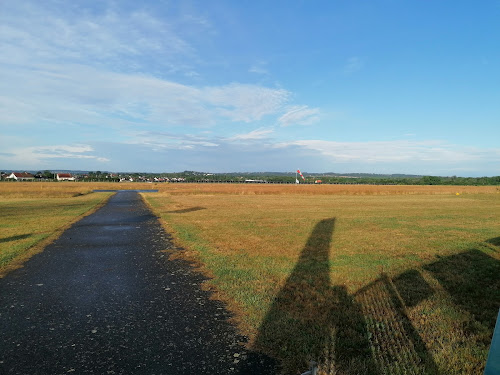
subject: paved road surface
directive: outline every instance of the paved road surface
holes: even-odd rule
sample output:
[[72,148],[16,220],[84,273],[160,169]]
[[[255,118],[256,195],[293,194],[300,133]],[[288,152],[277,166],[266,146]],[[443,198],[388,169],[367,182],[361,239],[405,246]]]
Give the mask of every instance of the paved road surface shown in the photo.
[[167,260],[168,256],[162,251],[172,246],[167,235],[136,192],[117,192],[106,206],[75,224],[41,254],[36,255],[21,268],[0,279],[0,374],[149,374],[275,374],[274,363],[267,358],[244,350],[240,344],[244,340],[227,321],[229,315],[221,302],[209,300],[209,293],[199,289],[203,278],[183,260]]

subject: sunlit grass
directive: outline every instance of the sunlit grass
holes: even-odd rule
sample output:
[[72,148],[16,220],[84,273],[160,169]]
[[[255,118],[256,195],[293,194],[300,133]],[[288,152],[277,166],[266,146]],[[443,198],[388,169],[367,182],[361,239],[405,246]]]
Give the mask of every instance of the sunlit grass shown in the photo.
[[91,193],[95,189],[99,189],[103,190],[110,189],[116,190],[137,189],[152,189],[152,184],[148,183],[142,183],[90,182],[73,182],[69,181],[55,182],[32,182],[4,181],[0,183],[0,199],[17,198],[61,198],[74,197]]
[[401,374],[405,373],[482,374],[500,298],[500,196],[498,187],[412,186],[326,186],[187,184],[72,183],[0,183],[0,264],[16,263],[38,250],[70,224],[104,200],[109,194],[88,194],[95,189],[159,189],[161,193],[145,196],[185,251],[177,254],[197,261],[213,279],[206,285],[231,308],[242,331],[251,337],[251,347],[282,360],[286,372],[295,373],[306,370],[309,358],[320,362],[323,373],[340,374]]
[[[161,216],[179,244],[186,248],[186,255],[198,259],[213,278],[209,283],[234,311],[241,329],[252,338],[252,347],[282,360],[287,371],[293,373],[307,369],[307,359],[319,360],[325,373],[349,374],[358,373],[413,373],[481,374],[493,328],[491,320],[500,306],[500,250],[496,240],[500,235],[500,195],[497,188],[429,187],[357,186],[352,187],[308,186],[291,186],[173,185],[145,198]],[[322,224],[331,222],[332,229],[330,239],[323,238],[312,247],[325,248],[326,255],[303,256],[315,239],[330,230]],[[464,263],[469,263],[477,272],[465,273]],[[487,317],[477,316],[482,307]],[[456,268],[461,275],[446,270]],[[487,277],[489,288],[482,282]]]

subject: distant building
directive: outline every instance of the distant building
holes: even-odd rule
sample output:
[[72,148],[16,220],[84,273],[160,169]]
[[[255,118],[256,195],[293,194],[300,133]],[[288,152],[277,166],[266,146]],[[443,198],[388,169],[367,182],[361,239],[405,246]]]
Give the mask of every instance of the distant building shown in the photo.
[[19,181],[34,180],[35,176],[31,174],[26,172],[14,172],[5,178],[9,179],[13,179]]
[[56,179],[59,181],[73,181],[76,179],[71,174],[67,173],[59,173],[56,175]]

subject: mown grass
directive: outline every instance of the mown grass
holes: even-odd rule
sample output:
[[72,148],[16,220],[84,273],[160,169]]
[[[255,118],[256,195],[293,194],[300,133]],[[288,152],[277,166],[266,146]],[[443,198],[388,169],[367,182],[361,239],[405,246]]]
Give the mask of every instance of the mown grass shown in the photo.
[[251,347],[282,360],[285,373],[293,374],[306,369],[308,360],[320,361],[323,373],[338,374],[482,374],[500,301],[500,195],[497,188],[455,187],[362,187],[328,186],[281,186],[170,185],[161,187],[161,193],[145,197],[185,251],[184,255],[198,260],[213,278],[208,284],[232,309],[242,330],[252,338]]
[[500,188],[496,186],[447,186],[443,185],[439,186],[395,185],[296,185],[290,184],[286,185],[274,184],[201,184],[191,183],[189,184],[159,184],[155,187],[172,195],[196,195],[205,194],[214,195],[223,194],[246,195],[347,195],[419,195],[423,194],[427,195],[452,194],[486,194],[500,192]]

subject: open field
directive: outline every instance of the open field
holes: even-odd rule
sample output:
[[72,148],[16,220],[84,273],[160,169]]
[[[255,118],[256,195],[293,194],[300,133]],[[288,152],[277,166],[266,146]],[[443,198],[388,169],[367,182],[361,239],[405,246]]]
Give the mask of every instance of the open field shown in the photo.
[[71,223],[106,199],[107,193],[87,194],[94,189],[159,189],[160,193],[143,195],[185,251],[175,255],[196,260],[213,279],[207,287],[212,288],[218,297],[226,301],[242,331],[251,337],[252,347],[282,360],[286,371],[293,374],[305,370],[309,359],[320,360],[324,373],[341,374],[482,374],[500,300],[500,189],[496,187],[447,186],[267,185],[92,183],[16,183],[0,183],[0,257],[3,267],[16,257],[20,261],[41,248]]
[[161,186],[160,193],[144,196],[173,234],[178,244],[186,249],[182,255],[201,262],[205,271],[214,277],[208,286],[227,302],[242,330],[252,338],[252,347],[282,360],[288,374],[306,370],[309,359],[320,360],[324,373],[339,374],[482,374],[500,302],[500,196],[498,187],[408,186],[297,186],[176,184]]
[[91,192],[95,189],[113,189],[117,190],[124,189],[151,189],[153,184],[147,183],[141,183],[87,182],[73,182],[69,181],[57,182],[29,182],[5,181],[0,183],[0,199],[4,200],[12,198],[69,198],[87,194]]
[[154,184],[154,188],[169,193],[170,195],[207,194],[261,195],[376,195],[421,195],[419,194],[431,195],[464,193],[471,194],[486,194],[500,192],[500,187],[496,186],[452,186],[438,185],[434,186],[400,185],[321,185],[265,184],[202,184],[191,183],[187,184]]

